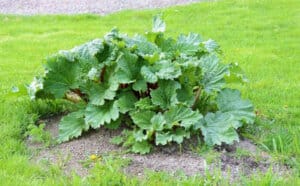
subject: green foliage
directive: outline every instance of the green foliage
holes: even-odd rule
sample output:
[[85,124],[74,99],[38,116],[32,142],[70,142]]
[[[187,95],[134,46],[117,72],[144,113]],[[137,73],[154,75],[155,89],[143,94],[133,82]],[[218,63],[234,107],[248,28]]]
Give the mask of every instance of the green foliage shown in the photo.
[[84,114],[83,110],[78,110],[80,111],[73,112],[62,118],[62,119],[59,126],[59,140],[62,141],[68,141],[70,138],[74,138],[80,136],[82,133],[82,131],[85,131],[89,129],[89,125],[85,123],[84,118]]
[[236,119],[232,115],[218,111],[219,112],[213,113],[208,113],[205,117],[201,122],[200,127],[205,140],[206,144],[211,145],[215,144],[219,145],[223,142],[230,144],[234,141],[238,141],[238,136],[235,130],[236,123]]
[[224,87],[225,83],[224,76],[229,73],[228,69],[229,68],[225,65],[220,64],[218,57],[214,55],[210,55],[212,56],[206,56],[200,59],[199,64],[202,68],[203,74],[204,74],[202,80],[201,78],[201,82],[204,86],[205,91],[209,93],[215,91],[219,91]]
[[78,65],[76,63],[75,65],[69,61],[67,57],[58,55],[48,59],[46,67],[46,76],[44,77],[43,88],[45,92],[49,92],[51,94],[56,98],[63,98],[65,94],[69,89],[73,89],[78,88],[79,85],[77,79],[77,74],[79,74],[80,70]]
[[[71,16],[67,15],[51,16],[18,16],[0,15],[0,31],[1,35],[0,50],[1,69],[0,74],[1,83],[0,126],[1,145],[0,152],[0,180],[3,185],[50,185],[88,185],[83,177],[82,184],[78,184],[79,176],[73,180],[69,175],[65,176],[58,168],[47,171],[30,162],[22,135],[28,123],[26,117],[32,117],[22,100],[28,98],[23,87],[34,75],[42,72],[40,61],[43,57],[60,49],[67,49],[77,44],[104,34],[112,25],[116,25],[124,31],[131,35],[135,32],[142,32],[146,30],[147,25],[147,19],[158,12],[165,12],[168,25],[168,33],[174,36],[178,33],[197,32],[206,37],[213,37],[222,47],[224,61],[240,61],[241,65],[251,81],[247,84],[238,87],[244,97],[250,98],[261,117],[255,121],[255,125],[249,125],[243,133],[259,144],[263,143],[270,149],[269,154],[275,152],[273,138],[278,146],[276,156],[286,157],[287,161],[298,161],[298,174],[280,175],[269,172],[275,180],[282,179],[277,185],[300,185],[299,171],[300,167],[300,126],[300,102],[294,100],[299,100],[299,72],[300,64],[294,59],[299,59],[300,41],[294,38],[300,34],[299,9],[299,0],[267,0],[259,1],[247,0],[241,1],[237,0],[231,1],[226,0],[211,3],[210,1],[178,7],[178,6],[165,9],[141,11],[125,11],[103,17],[96,15],[79,15]],[[145,178],[138,185],[194,185],[214,185],[211,181],[216,181],[217,174],[212,173],[211,177],[198,178],[190,177],[185,181],[180,181],[178,176],[171,177],[159,172]],[[95,171],[91,178],[96,180],[89,185],[98,185],[109,177],[115,178],[116,170],[109,174],[110,166],[104,165]],[[53,110],[48,108],[54,101],[42,101],[43,107],[35,108],[33,113],[39,113],[45,117],[49,117],[49,113],[65,112],[66,106],[63,111],[56,108],[62,107],[61,100],[54,102],[58,103]],[[248,181],[237,181],[235,185],[269,185],[275,182],[261,182],[270,177],[263,174],[244,178]],[[21,90],[17,93],[10,93],[12,86],[16,86]],[[279,137],[282,138],[283,151],[282,152]],[[227,185],[222,182],[215,185]],[[285,141],[286,135],[290,139]],[[267,121],[265,117],[272,121]]]
[[117,102],[107,102],[106,104],[102,106],[98,106],[90,104],[86,107],[85,114],[85,123],[95,129],[100,127],[101,125],[108,124],[113,121],[117,120],[119,117],[119,111],[117,106]]
[[[227,89],[223,89],[218,95],[216,100],[219,110],[223,112],[224,113],[228,113],[232,115],[236,120],[240,121],[244,121],[247,123],[253,123],[255,118],[255,114],[251,111],[253,111],[253,106],[250,101],[246,100],[242,100],[240,96],[240,92],[237,90]],[[240,125],[233,126],[236,128],[240,127],[243,124],[238,124]]]
[[34,82],[28,87],[31,98],[63,98],[82,105],[79,110],[71,113],[63,118],[60,123],[60,130],[59,141],[63,142],[77,137],[90,128],[98,128],[102,126],[109,128],[117,128],[122,123],[126,123],[130,130],[124,133],[123,137],[118,138],[114,143],[122,144],[134,152],[144,154],[150,152],[153,144],[160,145],[165,145],[171,142],[181,143],[193,133],[204,136],[204,141],[209,145],[219,145],[224,142],[230,144],[239,139],[236,130],[245,123],[253,123],[255,117],[252,104],[248,101],[242,100],[239,91],[225,88],[226,81],[241,80],[245,79],[240,68],[236,66],[222,64],[218,56],[219,47],[214,40],[203,41],[197,33],[180,34],[177,39],[164,37],[166,25],[160,16],[155,16],[153,22],[153,30],[143,35],[136,35],[131,38],[126,35],[120,34],[115,28],[102,39],[96,39],[73,49],[69,51],[61,51],[47,60],[45,77],[35,78]]
[[50,133],[45,131],[44,129],[45,127],[45,123],[41,123],[43,124],[39,124],[38,126],[33,124],[28,125],[27,130],[28,130],[25,134],[25,135],[30,137],[32,142],[36,142],[45,144],[45,146],[50,146],[52,141],[51,135]]

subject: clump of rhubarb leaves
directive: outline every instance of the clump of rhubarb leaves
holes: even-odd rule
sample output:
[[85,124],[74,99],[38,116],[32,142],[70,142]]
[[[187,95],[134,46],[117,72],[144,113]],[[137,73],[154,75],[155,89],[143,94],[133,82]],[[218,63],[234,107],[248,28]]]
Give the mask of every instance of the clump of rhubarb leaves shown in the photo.
[[181,34],[176,38],[166,37],[164,33],[166,25],[159,15],[153,18],[153,26],[152,31],[130,37],[114,29],[102,38],[93,40],[70,50],[63,50],[47,58],[45,66],[45,75],[41,77],[35,77],[33,82],[27,87],[31,99],[66,99],[78,104],[78,110],[72,112],[62,118],[59,124],[59,141],[64,142],[78,137],[85,131],[106,127],[112,129],[125,125],[123,134],[114,140],[116,142],[122,144],[132,151],[141,154],[149,153],[153,145],[165,145],[172,142],[181,143],[192,135],[199,135],[206,144],[211,146],[223,143],[230,144],[239,140],[237,129],[245,124],[253,124],[255,117],[252,105],[250,101],[242,99],[239,91],[234,89],[226,88],[226,83],[246,81],[246,79],[240,67],[236,64],[222,64],[219,58],[219,45],[213,40],[203,40],[197,33]]

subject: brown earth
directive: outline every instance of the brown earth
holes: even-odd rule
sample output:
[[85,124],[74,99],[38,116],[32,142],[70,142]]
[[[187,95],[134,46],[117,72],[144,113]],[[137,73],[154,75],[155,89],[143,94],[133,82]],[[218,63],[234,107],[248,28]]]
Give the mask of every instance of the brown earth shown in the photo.
[[[227,176],[230,171],[230,180],[237,178],[241,175],[250,175],[259,172],[266,172],[272,166],[274,172],[281,174],[287,174],[288,168],[282,165],[276,164],[268,154],[258,149],[253,143],[248,140],[243,140],[231,147],[220,148],[212,153],[202,154],[196,153],[196,150],[190,150],[198,148],[195,139],[186,140],[182,146],[187,148],[179,149],[178,145],[172,144],[166,147],[156,147],[150,154],[142,155],[128,153],[124,153],[124,148],[114,145],[109,142],[111,138],[121,133],[121,130],[98,129],[87,133],[77,139],[47,148],[40,144],[34,143],[29,138],[28,142],[28,146],[32,151],[34,155],[32,159],[34,162],[47,161],[53,164],[59,164],[68,175],[72,170],[81,176],[86,176],[90,169],[83,166],[82,162],[88,160],[91,154],[95,154],[99,156],[103,156],[109,154],[117,154],[123,158],[128,158],[131,160],[129,166],[124,169],[124,172],[129,175],[134,175],[140,177],[144,175],[144,170],[161,171],[165,171],[172,174],[181,171],[187,175],[204,174],[206,170],[212,172],[220,169],[223,176]],[[58,123],[61,117],[54,117],[43,121],[47,123],[46,130],[50,132],[53,137],[57,137],[58,133]]]

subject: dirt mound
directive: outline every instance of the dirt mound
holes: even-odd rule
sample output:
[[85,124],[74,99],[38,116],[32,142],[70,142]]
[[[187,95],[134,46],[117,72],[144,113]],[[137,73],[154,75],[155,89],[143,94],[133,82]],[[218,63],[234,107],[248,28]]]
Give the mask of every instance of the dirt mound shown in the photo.
[[[254,144],[247,140],[243,140],[234,146],[234,148],[222,148],[213,152],[199,155],[197,152],[197,146],[194,139],[187,140],[182,146],[187,148],[180,149],[178,145],[173,144],[166,147],[156,147],[153,152],[147,155],[128,154],[124,153],[124,149],[110,143],[111,138],[121,133],[121,130],[116,130],[100,129],[88,133],[77,139],[48,148],[46,148],[39,144],[34,143],[28,140],[28,147],[35,152],[33,159],[36,162],[46,160],[54,164],[60,164],[67,174],[73,171],[82,176],[87,176],[89,169],[83,166],[82,161],[86,161],[92,153],[99,156],[112,153],[117,154],[123,158],[127,158],[131,159],[129,166],[124,169],[124,172],[131,175],[143,176],[145,169],[156,171],[165,171],[171,174],[180,171],[187,175],[204,174],[206,170],[212,171],[221,170],[222,175],[226,176],[230,171],[230,178],[234,179],[242,175],[248,175],[259,172],[265,172],[272,166],[273,170],[280,174],[285,174],[288,170],[288,168],[272,162],[271,157],[264,152],[260,151]],[[58,134],[58,122],[61,117],[55,117],[44,121],[47,123],[46,128],[55,138]]]

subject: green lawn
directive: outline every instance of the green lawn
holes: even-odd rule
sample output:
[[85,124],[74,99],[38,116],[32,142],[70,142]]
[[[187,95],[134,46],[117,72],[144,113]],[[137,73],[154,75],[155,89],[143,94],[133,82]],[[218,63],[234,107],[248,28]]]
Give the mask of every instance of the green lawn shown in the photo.
[[[150,185],[173,185],[177,183],[191,185],[225,183],[220,180],[209,177],[205,178],[173,179],[162,173],[149,175],[149,179],[140,181],[114,172],[118,167],[118,162],[108,161],[107,165],[98,165],[89,179],[81,179],[76,176],[66,178],[58,167],[49,167],[42,165],[35,165],[29,162],[30,155],[24,144],[24,134],[27,125],[34,122],[39,115],[60,111],[65,108],[57,104],[48,105],[42,102],[31,104],[24,88],[24,84],[29,83],[35,75],[42,73],[42,62],[45,57],[62,49],[67,49],[97,37],[101,37],[115,26],[123,32],[133,34],[137,32],[142,33],[151,27],[151,17],[159,12],[163,12],[167,26],[167,35],[174,36],[180,33],[196,32],[201,34],[205,39],[212,38],[220,44],[223,51],[223,59],[227,62],[233,62],[238,61],[248,76],[250,83],[237,87],[242,90],[244,97],[252,100],[260,117],[254,126],[246,129],[246,135],[252,139],[264,150],[268,152],[279,161],[292,167],[293,175],[289,177],[279,177],[270,173],[244,180],[246,185],[265,185],[280,184],[295,185],[300,184],[300,20],[300,4],[298,0],[225,0],[217,2],[206,2],[186,6],[147,11],[124,11],[106,16],[87,15],[69,16],[35,16],[29,17],[0,15],[0,140],[0,183],[4,185],[71,185],[106,184],[121,184],[135,185],[139,184]],[[19,86],[20,92],[16,94],[10,93],[13,86]]]

